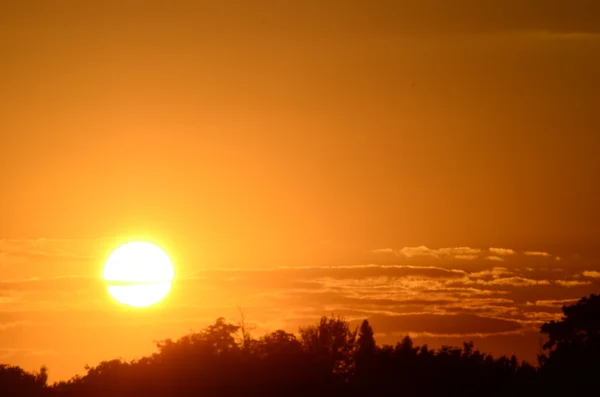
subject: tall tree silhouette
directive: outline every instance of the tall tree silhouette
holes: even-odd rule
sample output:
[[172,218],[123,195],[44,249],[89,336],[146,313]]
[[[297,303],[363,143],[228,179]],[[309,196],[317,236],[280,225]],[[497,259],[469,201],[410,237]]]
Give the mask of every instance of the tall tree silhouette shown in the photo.
[[353,383],[354,393],[368,395],[373,391],[375,382],[377,382],[377,347],[375,342],[373,330],[368,321],[364,320],[359,327],[354,356],[354,360],[355,374]]
[[373,330],[368,321],[369,320],[364,320],[361,324],[358,333],[358,337],[356,343],[356,350],[354,355],[356,371],[358,376],[367,376],[366,372],[371,368],[373,368],[376,352],[376,344]]
[[358,332],[357,347],[358,351],[366,355],[374,355],[376,348],[376,343],[374,338],[374,334],[373,330],[368,321],[369,320],[364,320],[361,324]]

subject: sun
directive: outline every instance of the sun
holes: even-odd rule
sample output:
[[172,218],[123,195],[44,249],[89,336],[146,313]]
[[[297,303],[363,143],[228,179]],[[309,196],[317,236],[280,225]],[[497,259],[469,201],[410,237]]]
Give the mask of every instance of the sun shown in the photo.
[[170,291],[174,273],[172,262],[164,251],[157,246],[148,242],[136,242],[127,243],[118,247],[109,257],[104,267],[103,277],[107,284],[109,294],[120,303],[134,307],[146,307],[160,302]]

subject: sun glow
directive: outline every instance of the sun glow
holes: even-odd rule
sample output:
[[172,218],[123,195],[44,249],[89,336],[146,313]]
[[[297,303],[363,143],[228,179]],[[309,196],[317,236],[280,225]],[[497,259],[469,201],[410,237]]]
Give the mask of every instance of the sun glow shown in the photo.
[[134,307],[143,307],[155,304],[162,300],[169,293],[174,275],[173,265],[165,252],[156,245],[146,242],[131,242],[118,247],[110,256],[105,264],[103,276],[107,284],[107,289],[111,296],[121,303]]

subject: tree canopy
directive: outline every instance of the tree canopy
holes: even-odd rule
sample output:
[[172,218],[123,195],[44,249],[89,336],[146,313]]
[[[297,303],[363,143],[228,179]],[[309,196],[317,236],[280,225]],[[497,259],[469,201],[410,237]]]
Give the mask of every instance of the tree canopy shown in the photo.
[[243,325],[230,324],[222,317],[203,330],[174,340],[165,340],[157,343],[157,353],[132,361],[116,360],[104,361],[95,366],[86,366],[86,374],[51,385],[47,385],[47,370],[44,366],[37,373],[29,373],[16,366],[0,365],[0,395],[32,397],[121,396],[228,396],[249,395],[294,397],[299,396],[428,396],[461,395],[471,391],[481,395],[503,396],[556,395],[583,395],[582,386],[598,384],[600,348],[600,296],[592,295],[564,308],[562,320],[545,323],[540,331],[549,337],[537,366],[518,361],[516,357],[495,357],[481,352],[469,341],[460,347],[446,346],[436,349],[415,345],[408,335],[394,345],[376,345],[376,334],[366,319],[357,328],[341,317],[322,317],[317,324],[299,329],[298,336],[278,329],[255,340]]

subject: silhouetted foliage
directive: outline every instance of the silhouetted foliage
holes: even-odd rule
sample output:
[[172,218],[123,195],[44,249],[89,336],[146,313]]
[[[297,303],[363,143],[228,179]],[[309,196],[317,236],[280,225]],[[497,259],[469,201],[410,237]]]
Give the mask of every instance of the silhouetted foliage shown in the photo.
[[549,340],[544,346],[545,349],[559,348],[563,346],[595,346],[598,342],[600,335],[600,295],[592,294],[589,298],[585,297],[572,306],[562,306],[563,318],[559,321],[552,321],[543,325],[541,329],[542,333],[548,334]]
[[41,367],[40,372],[36,374],[28,373],[19,367],[7,365],[0,365],[0,395],[13,396],[21,396],[25,397],[34,396],[42,396],[47,390],[46,384],[47,380],[47,370],[45,366]]
[[374,337],[374,333],[372,328],[369,323],[368,320],[364,320],[361,324],[358,335],[357,346],[358,351],[362,354],[369,356],[374,354],[376,349],[376,345]]
[[316,359],[315,365],[321,366],[326,373],[332,372],[335,374],[348,375],[351,370],[352,358],[352,353],[356,338],[357,330],[351,331],[350,324],[340,317],[334,318],[322,317],[319,323],[315,326],[311,326],[299,329],[303,345],[306,351]]
[[355,330],[341,317],[324,317],[315,325],[299,329],[299,338],[280,329],[256,339],[252,337],[243,321],[238,325],[230,324],[222,318],[200,332],[189,334],[175,341],[168,339],[157,343],[158,351],[150,356],[128,362],[121,360],[104,361],[95,366],[85,366],[87,374],[47,386],[47,369],[43,366],[38,373],[29,373],[16,366],[0,365],[0,396],[44,397],[199,396],[329,396],[359,397],[376,396],[432,396],[477,395],[493,396],[570,395],[588,395],[587,386],[598,384],[600,372],[600,297],[593,295],[563,309],[563,319],[543,324],[541,331],[549,337],[544,347],[548,354],[540,356],[539,367],[519,362],[515,356],[495,358],[476,349],[472,342],[464,342],[462,347],[445,346],[434,350],[425,345],[416,346],[408,335],[395,345],[376,346],[373,329],[366,319]]
[[552,321],[543,325],[540,330],[549,337],[544,347],[548,354],[540,356],[540,363],[544,377],[550,385],[569,386],[578,386],[592,383],[600,386],[600,296],[592,294],[589,298],[585,297],[572,306],[563,306],[562,310],[563,314],[562,319],[558,321]]
[[357,377],[362,378],[368,377],[371,369],[374,369],[374,363],[377,351],[376,343],[374,337],[374,332],[367,319],[361,323],[358,333],[358,338],[356,342],[356,348],[354,358]]

